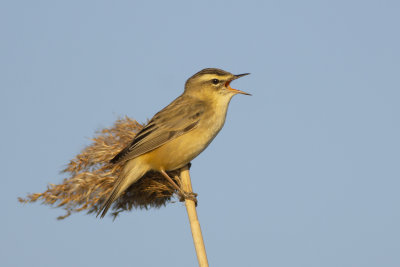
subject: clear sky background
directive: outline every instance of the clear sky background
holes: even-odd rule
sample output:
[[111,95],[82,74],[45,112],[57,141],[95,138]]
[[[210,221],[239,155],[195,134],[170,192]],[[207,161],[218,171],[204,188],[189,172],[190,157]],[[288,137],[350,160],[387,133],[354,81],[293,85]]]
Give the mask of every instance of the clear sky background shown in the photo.
[[205,67],[218,67],[237,74],[247,72],[251,75],[234,82],[232,87],[253,93],[251,97],[239,95],[233,98],[224,129],[204,153],[194,160],[191,173],[195,192],[199,193],[198,211],[211,266],[338,267],[400,266],[400,51],[400,1],[334,1],[0,1],[0,63],[1,175],[0,266],[198,266],[185,209],[182,203],[171,204],[159,210],[138,211],[122,214],[114,223],[110,217],[101,220],[85,213],[76,214],[61,222],[55,219],[65,211],[37,204],[21,205],[16,197],[45,190],[47,184],[61,182],[64,177],[58,172],[89,143],[95,131],[112,125],[118,117],[127,115],[143,123],[180,94],[188,77]]

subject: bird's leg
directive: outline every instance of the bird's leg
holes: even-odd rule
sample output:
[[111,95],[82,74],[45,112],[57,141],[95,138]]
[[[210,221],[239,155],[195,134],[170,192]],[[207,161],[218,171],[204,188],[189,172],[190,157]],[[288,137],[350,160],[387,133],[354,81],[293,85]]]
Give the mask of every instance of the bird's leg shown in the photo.
[[175,189],[177,189],[181,196],[180,202],[181,201],[183,201],[185,199],[193,200],[197,206],[197,194],[196,194],[192,192],[186,192],[174,182],[172,178],[170,178],[168,174],[163,170],[160,171],[160,172],[171,184]]
[[[188,192],[186,193],[193,195],[196,199],[198,195],[198,194],[193,192]],[[187,169],[188,167],[189,171],[192,165],[190,161],[187,165]],[[175,179],[179,180],[177,179],[179,179],[180,182],[181,180],[181,178],[177,175],[176,174]],[[197,207],[197,198],[195,202],[195,203]],[[179,201],[185,201],[183,200],[185,199],[181,200]]]
[[[185,192],[193,196],[195,200],[194,201],[197,208],[197,198],[198,194],[193,192]],[[192,165],[190,161],[187,165],[188,169],[190,170],[190,169]],[[175,177],[177,180],[178,178],[180,182],[181,180],[181,178],[180,177],[176,175]],[[185,201],[183,200],[185,199],[180,199],[181,202]]]
[[[186,199],[190,199],[194,201],[197,208],[197,198],[198,194],[193,192],[187,192],[183,191],[183,189],[182,192],[185,192],[183,193],[185,194],[181,193],[180,200],[179,198],[180,202],[186,201],[184,200]],[[182,179],[177,175],[176,174],[175,179],[180,179],[178,180]],[[186,198],[185,196],[186,193]]]

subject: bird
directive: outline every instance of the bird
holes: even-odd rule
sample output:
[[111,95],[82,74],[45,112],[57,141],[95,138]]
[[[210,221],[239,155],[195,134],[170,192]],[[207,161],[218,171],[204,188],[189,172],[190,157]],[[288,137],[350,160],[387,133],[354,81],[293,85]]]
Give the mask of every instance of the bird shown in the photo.
[[228,106],[233,96],[237,94],[252,95],[243,91],[231,87],[230,82],[251,73],[245,73],[236,75],[218,68],[206,68],[192,75],[186,82],[183,93],[162,110],[155,114],[151,120],[136,134],[132,141],[113,158],[109,163],[123,165],[121,173],[116,179],[110,194],[106,198],[96,216],[104,217],[112,204],[130,186],[136,182],[149,171],[158,171],[182,194],[185,199],[193,199],[197,194],[185,192],[172,180],[166,172],[179,169],[187,165],[207,147],[221,130],[225,122]]

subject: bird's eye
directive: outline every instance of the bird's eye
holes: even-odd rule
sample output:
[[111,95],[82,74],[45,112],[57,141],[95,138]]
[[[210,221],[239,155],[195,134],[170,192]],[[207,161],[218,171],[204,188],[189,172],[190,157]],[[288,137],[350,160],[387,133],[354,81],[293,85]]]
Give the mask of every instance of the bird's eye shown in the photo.
[[216,85],[220,82],[218,79],[213,79],[212,82],[215,86]]

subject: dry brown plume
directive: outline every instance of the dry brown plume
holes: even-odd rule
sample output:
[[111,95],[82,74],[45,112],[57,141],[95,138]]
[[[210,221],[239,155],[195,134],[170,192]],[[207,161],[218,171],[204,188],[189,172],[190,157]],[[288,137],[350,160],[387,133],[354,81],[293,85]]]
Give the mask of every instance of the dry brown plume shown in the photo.
[[[104,129],[98,132],[94,138],[92,139],[93,143],[87,147],[69,163],[63,173],[68,174],[69,178],[64,179],[61,184],[50,184],[45,192],[30,194],[25,198],[19,198],[19,202],[26,203],[41,201],[45,204],[63,208],[68,212],[64,215],[57,218],[63,219],[69,216],[71,213],[85,210],[89,213],[96,213],[100,207],[102,202],[111,191],[113,187],[114,180],[119,174],[122,168],[118,165],[113,165],[108,162],[128,144],[143,126],[136,121],[126,117],[116,121],[113,127]],[[112,206],[114,219],[121,211],[128,211],[134,208],[147,209],[153,207],[158,208],[165,205],[172,200],[172,198],[176,191],[161,174],[154,172],[149,172],[136,183],[131,186]],[[178,171],[169,172],[170,177],[177,177]],[[180,181],[174,178],[175,182],[179,185]]]

